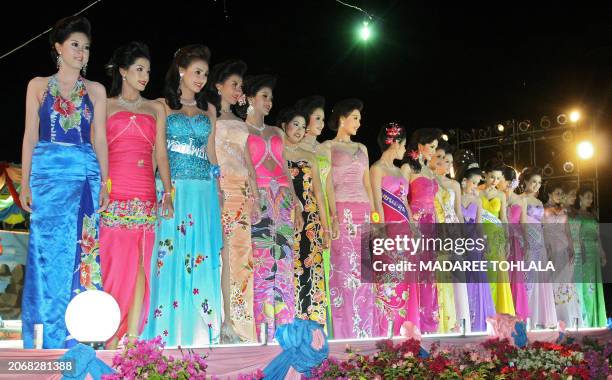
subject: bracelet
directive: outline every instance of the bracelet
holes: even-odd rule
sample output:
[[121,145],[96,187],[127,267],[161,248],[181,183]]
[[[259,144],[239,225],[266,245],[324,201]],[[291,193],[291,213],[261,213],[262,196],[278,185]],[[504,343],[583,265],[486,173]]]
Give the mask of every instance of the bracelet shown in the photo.
[[371,213],[371,220],[375,223],[379,223],[380,221],[380,215],[379,213],[374,211],[374,212]]
[[214,178],[218,178],[222,175],[221,174],[220,166],[216,164],[212,165],[211,166],[211,173]]

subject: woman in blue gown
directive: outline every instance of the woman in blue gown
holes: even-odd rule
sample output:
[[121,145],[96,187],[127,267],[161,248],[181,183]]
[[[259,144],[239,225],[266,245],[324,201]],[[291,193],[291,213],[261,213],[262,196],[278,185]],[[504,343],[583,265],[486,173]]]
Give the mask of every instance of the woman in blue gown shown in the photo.
[[148,322],[142,336],[147,339],[160,335],[168,347],[180,346],[201,346],[218,342],[221,324],[221,299],[220,256],[222,245],[222,237],[218,182],[219,168],[216,164],[214,127],[216,116],[215,107],[206,102],[202,91],[207,79],[210,55],[208,48],[200,45],[191,45],[178,50],[167,74],[164,103],[167,115],[167,147],[173,190],[172,194],[164,193],[162,183],[158,177],[158,198],[165,202],[173,199],[175,212],[173,218],[160,220],[151,265],[150,304]]
[[30,238],[22,303],[22,331],[24,348],[34,348],[34,325],[43,325],[43,348],[64,348],[74,343],[65,326],[65,311],[70,300],[81,291],[101,288],[101,277],[98,250],[98,213],[108,205],[108,193],[102,185],[107,174],[107,148],[105,127],[106,109],[106,92],[101,84],[84,79],[79,72],[85,72],[89,57],[90,27],[88,20],[82,17],[69,17],[58,21],[51,34],[52,53],[57,60],[58,72],[50,77],[36,77],[29,83],[26,100],[26,121],[23,145],[22,168],[23,174],[20,201],[23,207],[31,213]]

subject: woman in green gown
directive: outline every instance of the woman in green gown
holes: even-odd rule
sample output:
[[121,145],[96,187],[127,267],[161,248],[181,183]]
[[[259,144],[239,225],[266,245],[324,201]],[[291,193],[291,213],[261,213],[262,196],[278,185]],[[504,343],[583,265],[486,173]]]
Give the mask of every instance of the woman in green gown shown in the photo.
[[600,241],[598,222],[592,209],[594,194],[591,188],[581,188],[578,192],[576,202],[577,209],[570,222],[574,224],[572,228],[574,235],[577,228],[578,242],[573,243],[580,248],[576,252],[575,274],[576,278],[576,285],[582,307],[582,317],[584,327],[605,327],[607,320],[602,281],[602,266],[606,266],[606,256]]

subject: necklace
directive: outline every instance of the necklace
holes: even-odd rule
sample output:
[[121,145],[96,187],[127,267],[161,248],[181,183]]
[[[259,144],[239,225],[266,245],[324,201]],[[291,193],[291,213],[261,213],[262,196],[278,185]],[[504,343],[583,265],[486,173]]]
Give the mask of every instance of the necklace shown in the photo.
[[221,112],[224,113],[232,113],[232,110],[231,109],[225,110],[226,109],[221,109]]
[[128,109],[133,110],[137,109],[143,102],[143,98],[139,95],[138,99],[132,100],[128,100],[124,99],[120,94],[118,97],[118,103],[123,107]]
[[246,124],[251,127],[259,131],[260,132],[261,132],[265,129],[266,125],[265,124],[260,127],[254,125],[250,123],[245,121],[245,125]]
[[285,147],[288,151],[293,152],[295,152],[299,149],[299,145],[289,146],[291,145],[285,145]]
[[194,99],[190,100],[186,100],[182,98],[180,98],[180,103],[185,106],[195,106],[197,105],[197,101]]

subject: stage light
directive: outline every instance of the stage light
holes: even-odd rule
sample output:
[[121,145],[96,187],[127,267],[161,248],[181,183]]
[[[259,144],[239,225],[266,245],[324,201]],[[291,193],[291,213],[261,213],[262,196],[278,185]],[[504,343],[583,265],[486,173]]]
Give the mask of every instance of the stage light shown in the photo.
[[530,121],[528,120],[524,120],[519,123],[518,127],[521,132],[526,132],[530,127]]
[[65,320],[67,328],[72,337],[81,342],[104,342],[111,338],[116,332],[120,322],[120,309],[115,299],[109,294],[105,292],[97,290],[88,290],[80,293],[71,300],[66,309]]
[[580,142],[577,146],[577,150],[578,154],[581,159],[589,159],[593,157],[594,152],[594,148],[592,143],[588,141],[582,141],[584,142]]
[[573,133],[570,131],[566,131],[562,134],[562,138],[564,142],[571,142],[573,139]]
[[567,122],[567,116],[565,114],[561,114],[557,116],[557,124],[560,125],[565,125]]
[[580,120],[581,116],[580,112],[578,111],[572,111],[570,114],[570,121],[573,123],[575,123]]
[[502,133],[502,131],[503,133],[505,128],[503,124],[498,124],[497,127],[498,132]]
[[543,129],[548,129],[550,126],[550,120],[548,116],[545,116],[541,118],[540,123],[540,127]]
[[361,28],[359,33],[362,40],[366,41],[370,38],[371,34],[371,31],[369,27],[369,23],[366,21],[364,21],[363,24],[362,28]]
[[449,138],[447,134],[442,134],[441,137],[444,141],[448,141]]
[[574,171],[575,167],[574,163],[570,161],[566,161],[563,166],[563,170],[568,174],[572,173]]

